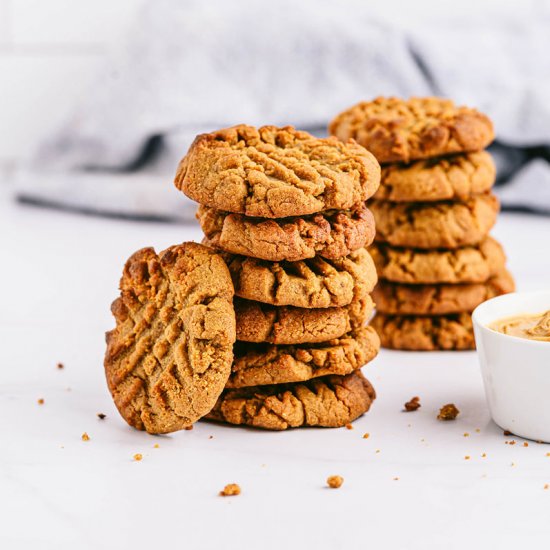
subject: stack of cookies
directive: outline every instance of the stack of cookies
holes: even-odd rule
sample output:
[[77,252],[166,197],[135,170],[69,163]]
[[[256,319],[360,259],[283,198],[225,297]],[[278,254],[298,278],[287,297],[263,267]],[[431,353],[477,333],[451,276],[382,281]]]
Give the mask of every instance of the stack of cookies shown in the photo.
[[343,143],[335,138],[321,139],[290,128],[241,126],[198,136],[179,166],[175,183],[187,196],[200,203],[197,216],[205,235],[204,244],[218,251],[228,266],[235,290],[236,338],[232,368],[224,390],[208,418],[231,423],[274,429],[303,426],[342,426],[366,412],[375,396],[374,389],[358,370],[376,356],[380,343],[376,332],[367,325],[374,307],[370,294],[378,280],[374,263],[366,248],[375,237],[374,218],[364,203],[378,188],[380,175],[378,162],[370,153],[355,143]]
[[394,98],[378,98],[371,102],[363,102],[338,115],[330,124],[329,132],[344,141],[352,138],[371,151],[382,165],[381,185],[370,206],[376,220],[377,234],[372,253],[381,280],[374,293],[378,311],[372,325],[378,330],[383,347],[414,350],[473,349],[474,341],[470,312],[479,304],[488,298],[514,290],[514,281],[505,267],[505,256],[500,244],[488,235],[496,220],[499,208],[498,199],[490,192],[495,180],[495,168],[490,155],[484,149],[494,138],[492,123],[485,115],[473,109],[455,106],[452,101],[436,98],[416,98],[406,101]]

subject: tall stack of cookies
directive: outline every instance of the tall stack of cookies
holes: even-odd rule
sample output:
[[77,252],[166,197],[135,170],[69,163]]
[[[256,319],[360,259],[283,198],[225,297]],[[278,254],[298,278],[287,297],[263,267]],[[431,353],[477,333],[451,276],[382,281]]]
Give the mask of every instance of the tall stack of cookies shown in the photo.
[[473,349],[474,340],[470,313],[475,307],[488,298],[514,290],[514,280],[505,267],[506,258],[500,244],[488,235],[497,218],[499,207],[496,197],[490,192],[495,180],[495,168],[489,153],[483,150],[494,138],[492,123],[485,115],[471,108],[455,106],[452,101],[438,98],[414,98],[407,101],[395,98],[378,98],[373,101],[359,103],[336,117],[329,126],[330,133],[344,141],[352,138],[371,151],[382,165],[382,183],[370,206],[376,220],[377,234],[372,253],[381,280],[374,293],[377,311],[373,324],[379,334],[384,347],[413,350]]
[[381,344],[376,332],[367,325],[374,307],[370,294],[378,280],[374,263],[365,247],[372,243],[375,235],[374,218],[364,203],[379,187],[380,169],[376,160],[367,150],[353,142],[344,143],[335,138],[319,139],[290,127],[278,128],[269,126],[257,128],[243,125],[198,136],[178,168],[175,184],[190,198],[200,203],[197,216],[205,235],[204,243],[220,252],[228,266],[234,285],[237,341],[232,369],[224,391],[208,417],[220,421],[272,429],[305,426],[337,427],[347,424],[368,410],[375,396],[374,390],[359,369],[375,357]]

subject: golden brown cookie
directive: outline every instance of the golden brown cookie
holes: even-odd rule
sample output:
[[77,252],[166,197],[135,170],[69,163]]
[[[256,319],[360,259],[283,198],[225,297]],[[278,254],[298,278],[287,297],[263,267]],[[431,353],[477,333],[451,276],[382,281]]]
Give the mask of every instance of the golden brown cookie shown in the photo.
[[374,218],[364,204],[353,211],[331,211],[310,216],[278,219],[253,218],[238,214],[223,212],[204,206],[199,207],[197,217],[206,236],[204,243],[229,252],[271,261],[296,261],[314,257],[316,254],[329,259],[340,258],[347,255],[354,250],[370,245],[374,239],[375,231]]
[[394,316],[377,313],[371,323],[380,336],[382,347],[403,350],[431,351],[438,350],[469,350],[475,348],[475,343],[470,313],[464,313],[442,316]]
[[179,165],[175,180],[176,187],[197,202],[220,210],[265,218],[275,218],[306,215],[333,209],[352,209],[374,194],[380,182],[380,168],[375,158],[367,151],[354,142],[345,144],[334,138],[318,139],[309,134],[290,127],[279,128],[272,126],[257,128],[243,125],[233,127],[198,136]]
[[278,344],[276,345],[325,342],[340,337],[351,330],[362,327],[370,318],[374,309],[374,304],[370,296],[365,296],[344,307],[318,308],[314,309],[298,308],[290,306],[275,306],[236,298],[234,302],[237,327],[237,340],[248,342]]
[[504,269],[506,258],[501,245],[490,236],[478,245],[449,250],[422,250],[403,248],[393,248],[382,243],[373,245],[369,250],[374,261],[380,278],[399,283],[422,284],[447,283],[473,283],[484,282]]
[[483,283],[413,285],[380,281],[373,292],[377,310],[381,313],[395,315],[443,315],[452,313],[471,312],[482,302],[496,296],[514,291],[515,287],[514,281],[509,271],[505,270]]
[[478,151],[487,147],[494,138],[493,125],[488,117],[474,109],[462,106],[457,106],[450,100],[435,97],[413,98],[406,100],[393,97],[379,97],[369,102],[362,102],[339,114],[329,125],[329,133],[344,141],[352,138],[373,153],[380,163],[397,162],[406,162],[455,153]]
[[495,223],[499,209],[498,199],[493,194],[481,194],[462,202],[414,203],[403,203],[399,204],[383,201],[371,201],[370,206],[376,222],[376,240],[389,243],[394,246],[428,249],[441,248],[457,248],[463,246],[477,244],[485,238]]
[[235,316],[232,302],[233,288],[229,272],[222,258],[211,250],[194,242],[171,247],[157,255],[153,248],[145,248],[132,255],[126,263],[120,283],[121,295],[113,302],[112,311],[116,321],[116,328],[106,334],[107,348],[105,359],[105,369],[108,385],[119,412],[130,425],[154,433],[168,433],[189,426],[211,410],[229,378],[232,362],[235,337]]
[[364,249],[359,249],[346,257],[334,260],[317,257],[296,262],[270,262],[242,256],[235,256],[228,253],[223,254],[229,268],[235,287],[235,294],[242,298],[280,306],[285,305],[306,308],[320,308],[346,306],[356,299],[363,297],[371,292],[377,281],[376,269],[369,253]]
[[231,388],[305,381],[322,376],[331,375],[346,375],[360,368],[375,358],[379,350],[380,342],[377,334],[371,327],[366,326],[332,340],[315,344],[304,344],[279,346],[270,344],[255,344],[239,342],[235,345],[235,357],[230,378],[226,387]]
[[495,182],[496,174],[496,169],[490,154],[485,151],[479,151],[471,153],[462,154],[416,161],[409,164],[393,164],[385,165],[382,169],[381,185],[375,195],[376,199],[398,202],[425,202],[449,200],[466,200],[471,197],[489,191]]
[[280,430],[305,426],[330,427],[343,427],[368,411],[376,396],[375,390],[359,370],[346,376],[330,376],[301,383],[255,387],[224,391],[213,410],[205,417],[211,420],[272,430]]

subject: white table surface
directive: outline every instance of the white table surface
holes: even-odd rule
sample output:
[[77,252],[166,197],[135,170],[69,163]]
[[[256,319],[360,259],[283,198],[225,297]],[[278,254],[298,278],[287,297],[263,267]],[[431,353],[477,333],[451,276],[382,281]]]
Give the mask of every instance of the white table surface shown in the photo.
[[[0,312],[1,369],[0,374],[0,549],[211,548],[346,548],[548,548],[550,531],[550,470],[550,447],[506,436],[489,418],[475,352],[419,353],[382,351],[376,361],[364,369],[380,395],[370,412],[354,423],[354,429],[310,429],[273,433],[199,422],[193,430],[155,438],[127,427],[111,402],[103,374],[104,332],[114,324],[109,311],[124,260],[137,248],[153,244],[158,250],[181,241],[201,238],[197,227],[100,219],[16,205],[0,194],[0,233],[2,306]],[[505,245],[520,290],[550,287],[550,219],[516,214],[502,215],[494,233]],[[440,405],[453,401],[462,412],[454,423],[435,420]],[[243,488],[239,497],[220,498],[217,492],[232,481]],[[404,402],[414,395],[421,396],[422,409],[413,413],[401,413]],[[342,475],[346,481],[340,490],[325,489],[325,479],[332,474]],[[133,461],[134,453],[143,453],[142,462]],[[108,415],[103,422],[96,417],[98,411]],[[84,431],[91,437],[86,443],[80,439]],[[504,443],[516,439],[516,446]]]

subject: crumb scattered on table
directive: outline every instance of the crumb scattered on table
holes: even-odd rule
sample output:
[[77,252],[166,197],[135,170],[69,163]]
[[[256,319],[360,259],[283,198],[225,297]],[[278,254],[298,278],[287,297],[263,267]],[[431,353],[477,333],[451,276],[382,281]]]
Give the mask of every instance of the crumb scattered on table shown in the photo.
[[209,439],[213,439],[214,437],[215,436],[211,435],[207,438]]
[[529,446],[528,442],[524,442],[523,445],[523,447],[528,447]]
[[464,459],[466,460],[470,460],[471,459],[470,455],[465,455]]
[[460,412],[458,408],[454,404],[450,403],[445,405],[440,409],[437,419],[444,421],[450,421],[456,419]]
[[64,364],[60,362],[58,363],[57,364],[57,369],[64,369]]
[[160,446],[157,442],[153,447],[156,449],[160,448]]
[[89,441],[90,439],[90,438],[87,432],[84,432],[81,437],[82,441]]
[[465,437],[469,437],[471,435],[467,432],[466,432],[462,435]]
[[417,396],[413,396],[409,401],[404,404],[404,408],[405,412],[412,412],[418,410],[421,406],[420,402],[420,398]]
[[505,441],[505,444],[512,445],[512,446],[516,444],[516,441],[514,440],[509,440]]
[[487,457],[486,453],[482,453],[481,456],[482,458],[486,458]]
[[370,437],[370,433],[364,433],[363,436],[364,439],[368,439]]
[[350,430],[354,429],[353,425],[351,423],[347,423],[345,426],[346,429]]
[[106,414],[102,413],[97,413],[97,417],[101,420],[105,419],[106,418]]
[[43,398],[39,398],[37,401],[37,402],[39,405],[43,405],[45,401]]
[[141,453],[137,453],[133,455],[133,459],[136,461],[141,461],[143,457]]
[[475,431],[476,433],[480,433],[481,432],[480,428],[476,428]]
[[508,436],[513,435],[511,434],[513,433],[508,430],[504,430],[503,433],[504,436]]
[[219,496],[227,497],[228,496],[235,496],[240,495],[241,491],[240,485],[233,483],[226,485],[223,490],[219,492]]
[[548,490],[550,487],[550,486],[547,482],[547,484],[545,484],[543,488],[545,489],[543,490]]
[[328,487],[335,489],[340,488],[342,485],[344,481],[343,477],[342,477],[338,475],[332,475],[327,478],[327,483]]
[[399,479],[399,477],[394,477],[393,479],[394,481],[398,481]]

